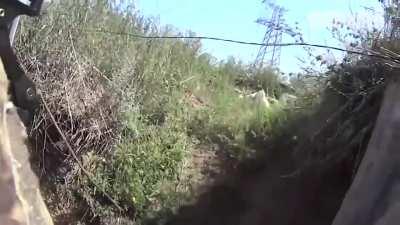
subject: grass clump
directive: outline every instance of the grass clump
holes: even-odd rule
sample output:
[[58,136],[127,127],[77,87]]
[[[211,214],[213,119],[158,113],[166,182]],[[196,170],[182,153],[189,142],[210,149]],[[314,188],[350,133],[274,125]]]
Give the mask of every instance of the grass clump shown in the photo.
[[[278,100],[282,93],[285,91],[277,72],[269,68],[255,74],[247,75],[249,70],[239,62],[235,62],[231,60],[226,63],[219,66],[215,71],[211,71],[209,76],[207,82],[203,81],[196,83],[193,89],[195,94],[202,97],[203,101],[207,103],[207,107],[202,108],[192,113],[190,130],[202,140],[214,143],[219,143],[221,148],[226,149],[228,154],[235,158],[241,159],[249,153],[254,151],[251,146],[254,138],[262,137],[263,139],[279,134],[279,128],[289,119],[290,109],[295,106]],[[262,90],[266,92],[267,97],[275,101],[270,103],[270,107],[255,102],[246,96]]]
[[[89,157],[93,175],[96,174],[96,182],[102,186],[106,192],[113,196],[125,209],[131,213],[130,217],[138,219],[151,216],[167,207],[171,208],[171,203],[175,207],[179,206],[176,201],[180,201],[176,196],[182,196],[181,200],[187,192],[182,182],[185,178],[182,172],[183,165],[189,145],[185,131],[183,127],[179,127],[177,121],[166,122],[163,126],[149,125],[139,118],[132,118],[129,122],[132,127],[135,131],[125,135],[115,148],[112,156],[108,161],[101,157]],[[91,206],[97,215],[103,215],[105,210],[101,208],[98,211],[96,203]],[[87,179],[79,180],[81,187],[90,182]],[[93,195],[102,194],[99,189]]]

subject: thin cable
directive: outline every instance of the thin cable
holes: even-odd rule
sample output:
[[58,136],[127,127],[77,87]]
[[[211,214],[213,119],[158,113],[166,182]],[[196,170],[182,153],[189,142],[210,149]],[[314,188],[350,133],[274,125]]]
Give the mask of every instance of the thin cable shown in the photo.
[[125,32],[119,32],[103,30],[84,30],[84,32],[99,33],[111,34],[114,35],[127,36],[144,39],[190,39],[209,40],[226,42],[238,44],[260,46],[264,46],[268,47],[273,46],[281,47],[298,46],[304,46],[309,47],[329,49],[354,54],[371,57],[378,58],[391,61],[397,63],[399,63],[400,58],[396,57],[393,57],[377,53],[369,53],[360,51],[350,50],[342,48],[331,46],[318,44],[304,43],[305,42],[299,43],[291,43],[269,44],[261,43],[244,41],[229,39],[213,37],[205,36],[149,36],[131,33]]

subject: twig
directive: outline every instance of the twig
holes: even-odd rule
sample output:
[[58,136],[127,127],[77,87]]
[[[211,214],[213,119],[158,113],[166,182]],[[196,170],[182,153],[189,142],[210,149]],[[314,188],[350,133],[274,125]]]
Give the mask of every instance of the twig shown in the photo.
[[86,170],[81,162],[73,150],[62,130],[61,130],[56,121],[41,93],[39,91],[39,95],[45,108],[51,119],[55,127],[59,133],[61,137],[65,143],[67,147],[67,148],[83,172],[93,184],[94,185],[103,193],[105,197],[109,199],[115,206],[118,210],[123,211],[122,209],[114,199],[101,187],[92,179],[92,175]]
[[294,178],[301,174],[303,171],[301,168],[298,168],[298,169],[288,174],[283,174],[279,176],[282,178]]
[[327,128],[332,124],[338,120],[344,111],[346,111],[350,105],[353,101],[353,99],[350,99],[340,108],[335,112],[331,114],[324,124],[322,124],[321,128],[316,131],[311,137],[311,140],[313,140],[322,133]]

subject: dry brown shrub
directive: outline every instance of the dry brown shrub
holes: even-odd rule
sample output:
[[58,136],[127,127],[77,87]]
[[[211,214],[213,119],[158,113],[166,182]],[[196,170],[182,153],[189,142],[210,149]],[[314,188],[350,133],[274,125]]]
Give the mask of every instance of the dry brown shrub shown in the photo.
[[[49,106],[49,112],[42,106],[36,117],[30,133],[33,141],[36,145],[36,151],[42,150],[44,154],[34,154],[44,156],[46,151],[46,157],[51,161],[44,159],[38,160],[43,163],[44,168],[49,169],[60,166],[59,162],[63,162],[71,156],[67,148],[65,141],[69,142],[75,153],[79,156],[89,151],[94,151],[100,154],[107,153],[112,147],[118,135],[117,113],[118,105],[116,99],[109,89],[106,84],[106,77],[94,66],[84,60],[73,60],[72,56],[68,57],[60,55],[53,55],[42,59],[38,59],[31,56],[27,56],[22,59],[27,71],[36,84],[43,101]],[[56,125],[60,127],[67,140],[63,140],[56,128]],[[50,113],[54,116],[56,124],[51,118]]]

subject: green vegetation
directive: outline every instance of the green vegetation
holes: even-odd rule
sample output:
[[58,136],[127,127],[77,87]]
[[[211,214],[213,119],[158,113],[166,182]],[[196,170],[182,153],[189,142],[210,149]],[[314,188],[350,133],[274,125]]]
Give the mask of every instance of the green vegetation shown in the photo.
[[[49,174],[42,178],[55,186],[64,186],[69,194],[60,193],[76,204],[67,206],[66,201],[56,202],[48,201],[54,215],[71,217],[82,207],[88,207],[90,216],[78,218],[83,222],[96,218],[106,225],[110,217],[124,217],[137,222],[161,212],[168,212],[190,199],[194,174],[185,170],[198,143],[216,144],[237,160],[247,157],[253,153],[252,142],[257,138],[269,138],[279,133],[280,128],[292,114],[286,109],[290,106],[278,102],[267,108],[262,105],[256,105],[246,98],[240,98],[237,89],[244,95],[264,89],[270,98],[279,98],[284,91],[278,72],[266,67],[255,75],[248,75],[249,67],[232,59],[225,62],[217,62],[211,56],[202,53],[200,40],[145,40],[115,33],[134,33],[148,35],[174,35],[179,33],[170,27],[161,27],[153,21],[135,13],[133,6],[119,12],[116,3],[105,0],[92,1],[62,1],[52,6],[44,17],[36,21],[25,21],[20,32],[21,37],[18,44],[20,56],[42,93],[44,100],[50,104],[52,113],[87,170],[91,173],[93,183],[69,155],[63,142],[52,128],[53,124],[46,111],[41,112],[31,136],[35,143],[42,143],[48,154],[55,154],[55,158],[42,158],[42,148],[38,146],[35,151],[42,170]],[[125,211],[120,213],[105,197],[104,192],[110,195]],[[51,183],[52,177],[65,179],[65,183]],[[50,186],[46,191],[54,190]]]
[[[232,206],[242,205],[243,197],[254,209],[234,214],[234,218],[251,215],[252,211],[269,209],[286,224],[296,220],[281,208],[305,210],[296,216],[320,224],[330,224],[336,210],[353,178],[372,131],[386,81],[382,62],[377,59],[353,54],[347,55],[341,64],[329,66],[325,74],[310,74],[290,77],[293,88],[283,85],[283,78],[276,68],[263,68],[253,72],[250,66],[231,58],[221,62],[203,52],[200,40],[188,39],[141,39],[125,34],[156,35],[181,35],[174,27],[162,27],[153,20],[142,16],[130,5],[125,2],[107,0],[87,1],[57,1],[43,18],[33,21],[23,21],[17,46],[25,67],[38,86],[44,101],[49,105],[51,111],[41,110],[31,130],[33,165],[41,178],[43,191],[55,222],[61,224],[145,224],[150,219],[182,217],[185,225],[187,220],[186,214],[194,211],[190,219],[200,221],[206,214],[220,225],[220,217],[212,217],[216,210],[222,215],[231,216]],[[333,36],[352,45],[391,57],[399,49],[397,41],[381,39],[380,31],[352,30],[337,21],[332,28]],[[194,207],[175,213],[181,205],[193,201],[202,185],[206,186],[214,179],[213,174],[234,168],[225,178],[229,181],[205,193],[205,202],[199,201],[199,208]],[[286,94],[297,95],[296,102],[287,104],[279,99]],[[266,96],[261,102],[248,96],[265,90]],[[72,157],[67,142],[71,145],[82,165]],[[327,64],[322,56],[317,56],[312,63]],[[276,202],[269,199],[279,199],[279,213],[274,212]],[[329,201],[311,201],[316,195]],[[56,127],[61,128],[67,140],[58,133]],[[392,15],[395,8],[389,7],[386,14]],[[256,160],[250,160],[256,153],[260,153]],[[248,182],[252,192],[241,180]],[[391,49],[383,52],[379,46]],[[282,183],[283,178],[294,178]],[[260,200],[267,200],[261,207]],[[266,108],[265,98],[270,106]]]

